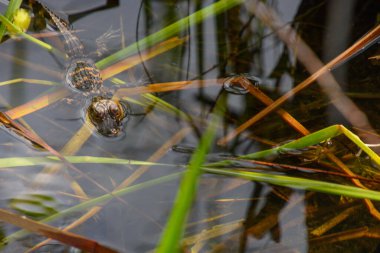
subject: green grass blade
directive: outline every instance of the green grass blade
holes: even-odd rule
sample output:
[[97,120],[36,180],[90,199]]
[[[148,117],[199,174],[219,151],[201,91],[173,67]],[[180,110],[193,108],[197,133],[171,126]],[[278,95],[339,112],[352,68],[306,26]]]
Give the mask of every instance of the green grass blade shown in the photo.
[[[331,138],[333,138],[343,133],[342,132],[339,125],[334,125],[329,127],[328,127],[305,136],[293,141],[277,147],[245,155],[240,156],[237,158],[244,159],[261,159],[272,156],[276,156],[283,151],[285,151],[301,149],[312,146],[312,145],[316,145]],[[228,160],[224,160],[218,162],[207,164],[208,167],[225,166],[233,164],[235,161]]]
[[188,214],[197,191],[198,182],[201,174],[201,168],[204,162],[209,149],[213,141],[218,128],[219,116],[223,112],[220,106],[225,99],[222,98],[218,100],[216,107],[217,114],[211,114],[212,119],[201,139],[199,144],[191,159],[186,171],[180,184],[172,210],[158,246],[156,250],[159,253],[174,252],[172,253],[178,252],[180,248],[180,244]]
[[[380,157],[363,142],[361,141],[359,137],[350,131],[342,125],[334,125],[315,132],[291,142],[285,144],[274,148],[261,151],[246,155],[239,156],[240,159],[260,159],[271,156],[275,156],[284,151],[301,149],[315,145],[327,140],[335,137],[341,134],[343,134],[353,142],[367,154],[372,159],[380,166]],[[224,160],[219,162],[207,164],[207,166],[213,167],[220,166],[225,166],[230,165],[234,163],[234,161],[228,160]]]
[[[22,0],[10,0],[9,4],[5,13],[5,17],[8,21],[9,20],[13,19],[13,16],[17,9],[19,9],[22,2]],[[3,36],[4,36],[7,29],[6,26],[6,24],[2,22],[0,25],[0,41],[2,40]]]
[[380,192],[356,187],[321,181],[301,178],[287,176],[281,175],[257,172],[235,171],[223,169],[205,168],[204,167],[204,171],[210,173],[228,176],[232,176],[247,179],[249,180],[263,182],[286,187],[297,189],[307,190],[330,194],[338,195],[355,198],[365,199],[369,199],[373,200],[378,201],[380,200]]
[[[142,161],[125,159],[113,158],[105,157],[83,156],[64,156],[70,163],[78,164],[79,163],[84,163],[107,164],[132,165],[158,166],[177,166],[179,165],[174,165],[158,163]],[[18,157],[0,158],[0,168],[8,168],[28,166],[32,166],[45,165],[53,163],[60,163],[60,159],[56,157],[52,156],[47,156],[45,157]]]
[[277,147],[271,149],[265,150],[251,154],[241,156],[238,158],[247,159],[254,159],[263,158],[267,156],[276,155],[282,151],[302,149],[310,146],[315,145],[341,134],[340,128],[336,125],[331,126],[315,132],[303,137],[296,140]]
[[221,0],[204,8],[168,26],[157,32],[152,34],[129,46],[97,62],[96,65],[98,68],[102,69],[131,55],[137,52],[137,49],[143,50],[149,47],[173,36],[184,30],[188,29],[188,27],[201,22],[209,17],[217,15],[227,10],[244,2],[244,0]]
[[377,154],[372,150],[363,142],[361,141],[359,137],[346,128],[342,125],[339,125],[340,128],[343,134],[353,142],[359,147],[366,153],[380,166],[380,158],[378,154]]

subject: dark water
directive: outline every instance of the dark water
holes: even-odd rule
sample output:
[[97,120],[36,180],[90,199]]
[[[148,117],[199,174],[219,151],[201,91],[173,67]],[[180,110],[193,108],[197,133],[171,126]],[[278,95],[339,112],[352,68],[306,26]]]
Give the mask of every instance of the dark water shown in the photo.
[[[83,175],[62,166],[53,173],[45,170],[54,166],[28,166],[1,169],[0,200],[1,206],[40,219],[54,212],[79,204],[81,200],[72,188],[72,182],[76,181],[90,199],[107,193],[91,182],[89,176],[110,191],[136,171],[146,171],[131,184],[137,184],[182,170],[197,145],[209,119],[209,114],[221,94],[227,94],[226,114],[216,136],[218,140],[264,108],[263,104],[245,91],[215,82],[210,88],[200,88],[154,94],[184,112],[186,117],[136,95],[129,97],[140,102],[127,101],[133,111],[120,138],[107,138],[93,132],[83,144],[74,144],[79,149],[74,155],[128,159],[146,161],[181,129],[190,128],[182,138],[167,145],[155,161],[179,166],[153,166],[146,169],[135,165],[95,164],[75,164]],[[289,189],[237,179],[205,174],[201,179],[196,200],[191,211],[185,237],[186,249],[206,252],[377,252],[379,221],[372,216],[361,201]],[[190,36],[186,43],[116,76],[132,87],[155,83],[190,80],[227,78],[234,76],[248,76],[264,94],[275,100],[309,76],[307,71],[278,37],[244,7],[240,6],[184,30],[179,36]],[[213,1],[108,1],[60,1],[48,1],[49,8],[68,19],[89,52],[96,52],[96,39],[111,28],[120,35],[107,41],[108,51],[102,56],[91,55],[97,61],[214,2]],[[146,252],[155,249],[171,209],[179,181],[173,180],[108,201],[96,215],[71,231],[123,252]],[[343,1],[286,0],[282,1],[267,1],[285,23],[290,23],[321,60],[326,63],[343,51],[378,23],[379,4],[375,1]],[[18,78],[45,80],[60,83],[54,87],[24,82],[0,87],[0,104],[4,111],[16,107],[59,88],[65,89],[62,79],[66,62],[25,39],[9,39],[0,45],[0,82]],[[379,66],[367,59],[377,53],[378,45],[376,44],[332,72],[345,93],[364,114],[374,130],[380,128],[378,116]],[[84,126],[83,114],[86,102],[71,94],[72,104],[64,99],[23,117],[26,123],[55,150],[62,150],[71,138],[86,139],[77,132]],[[301,136],[273,112],[225,146],[213,145],[208,158],[213,161],[222,159],[220,154],[239,155],[255,152]],[[331,102],[331,98],[315,83],[286,102],[283,107],[312,132],[334,124],[344,124],[351,128],[350,121]],[[48,155],[21,138],[13,136],[3,129],[0,133],[0,157],[35,157]],[[318,162],[319,155],[311,149],[279,157],[274,162],[330,170],[328,165]],[[36,245],[43,238],[28,235],[3,247],[4,252],[22,252]],[[281,173],[348,184],[348,179],[337,178],[327,175],[276,169]],[[373,167],[367,160],[351,156],[345,161],[353,168],[376,177]],[[350,214],[319,237],[311,231],[344,212]],[[354,154],[358,149],[344,138],[334,146],[338,156]],[[80,217],[82,211],[52,222],[57,226],[66,226]],[[69,252],[69,247],[54,243],[43,248],[47,252]],[[372,228],[376,237],[356,236],[354,231]],[[223,227],[225,232],[215,233],[209,238],[199,232]],[[19,229],[3,223],[1,228],[3,234],[8,235]],[[42,39],[59,48],[63,46],[57,36]],[[104,85],[114,92],[119,87],[106,79]],[[321,237],[332,233],[337,242]],[[345,238],[337,236],[341,231],[353,236]],[[192,235],[200,235],[194,242],[189,239]],[[29,33],[48,33],[44,30]],[[6,6],[0,5],[3,14]]]

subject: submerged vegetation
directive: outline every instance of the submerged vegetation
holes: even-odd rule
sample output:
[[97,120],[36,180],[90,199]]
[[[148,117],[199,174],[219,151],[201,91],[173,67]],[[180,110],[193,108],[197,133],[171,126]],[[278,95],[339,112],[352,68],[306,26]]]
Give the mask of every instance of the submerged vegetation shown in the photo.
[[[0,164],[2,198],[0,214],[3,249],[16,252],[46,250],[59,253],[72,247],[91,252],[274,252],[378,252],[380,235],[380,190],[379,123],[377,105],[379,87],[377,45],[380,29],[376,20],[380,6],[376,1],[367,0],[360,5],[350,1],[341,5],[336,1],[293,1],[294,10],[285,10],[282,1],[234,0],[204,1],[146,1],[98,6],[94,3],[78,3],[68,22],[49,1],[11,1],[0,15],[0,56],[3,68],[0,95],[3,110],[0,114],[1,127]],[[95,43],[98,47],[92,54],[85,37],[93,38],[98,26],[106,32]],[[69,87],[68,81],[90,84],[85,91]],[[103,15],[111,24],[100,24],[97,15]],[[351,27],[343,29],[338,25],[349,20]],[[127,10],[138,14],[128,20]],[[101,78],[90,78],[93,73],[100,73]],[[112,24],[118,24],[120,29],[113,30]],[[91,81],[99,85],[91,89]],[[79,78],[67,81],[68,76]]]

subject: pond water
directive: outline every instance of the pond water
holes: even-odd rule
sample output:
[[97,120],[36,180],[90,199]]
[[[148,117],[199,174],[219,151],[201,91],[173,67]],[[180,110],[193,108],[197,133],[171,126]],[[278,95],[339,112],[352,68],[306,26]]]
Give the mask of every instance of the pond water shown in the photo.
[[[70,230],[121,252],[149,252],[156,248],[172,208],[180,180],[175,178],[149,183],[153,180],[184,170],[199,143],[219,99],[226,96],[225,111],[206,160],[213,162],[270,148],[303,136],[276,113],[269,114],[223,145],[219,145],[222,139],[267,106],[251,94],[251,90],[258,90],[275,101],[310,76],[312,59],[300,60],[301,49],[289,46],[279,34],[277,28],[293,28],[320,61],[328,63],[379,23],[380,4],[375,0],[355,1],[280,0],[266,1],[265,6],[278,16],[282,23],[273,31],[262,16],[254,14],[247,2],[190,26],[192,20],[184,23],[177,36],[183,40],[171,48],[164,43],[147,51],[152,54],[148,60],[144,46],[121,61],[104,61],[109,56],[211,4],[215,1],[99,1],[41,1],[62,20],[68,20],[73,34],[81,39],[89,58],[101,65],[104,85],[109,97],[124,104],[129,118],[119,122],[122,126],[117,135],[99,133],[85,116],[92,98],[68,88],[64,79],[69,61],[21,37],[7,38],[0,45],[0,104],[2,110],[21,122],[63,155],[90,159],[94,162],[74,162],[75,170],[56,160],[41,159],[36,165],[26,164],[18,166],[8,160],[1,163],[0,180],[0,207],[38,220],[120,188],[133,185],[141,185],[141,189],[97,203],[99,208],[93,216]],[[367,201],[295,189],[230,177],[204,173],[201,177],[183,238],[184,251],[209,252],[379,252],[380,221],[369,212]],[[373,43],[331,71],[343,95],[350,103],[340,104],[328,79],[325,85],[315,82],[286,101],[281,107],[311,132],[336,124],[342,124],[358,133],[365,142],[377,143],[378,136],[367,132],[379,130],[379,60],[369,58],[378,55],[378,44]],[[317,146],[298,150],[293,150],[265,160],[274,164],[237,163],[235,167],[351,185],[350,178],[328,174],[338,167],[327,159]],[[371,189],[378,189],[378,168],[364,155],[357,155],[359,148],[346,139],[338,137],[330,146],[324,145],[358,175],[374,181],[367,183]],[[49,152],[3,126],[0,132],[0,153],[1,159],[52,156]],[[64,46],[54,24],[47,20],[48,27],[37,27],[37,18],[44,18],[36,14],[28,33],[62,51]],[[5,252],[25,252],[46,238],[29,234],[12,240],[1,249]],[[68,226],[92,208],[88,207],[62,216],[48,223],[60,227]],[[73,248],[52,240],[35,252],[76,252]],[[190,88],[170,88],[164,93],[161,87],[190,79],[195,85]],[[0,227],[3,237],[14,234],[19,228],[3,222]],[[104,163],[95,158],[117,158],[119,162]],[[103,44],[96,39],[108,32],[109,37]],[[0,12],[5,13],[6,5],[0,1]],[[16,83],[5,85],[5,81],[20,79]],[[27,9],[37,5],[24,3]]]

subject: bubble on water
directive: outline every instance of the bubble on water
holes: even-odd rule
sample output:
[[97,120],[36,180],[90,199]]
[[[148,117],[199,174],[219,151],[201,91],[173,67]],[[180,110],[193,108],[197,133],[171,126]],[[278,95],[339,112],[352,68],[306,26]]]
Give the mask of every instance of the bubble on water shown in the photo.
[[244,95],[248,93],[249,91],[247,87],[247,85],[251,85],[256,88],[258,87],[261,82],[260,79],[254,76],[247,74],[234,74],[224,80],[223,86],[224,90],[230,93],[237,95]]

